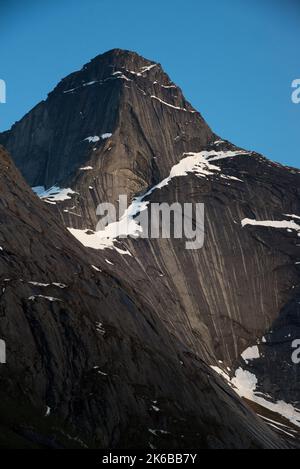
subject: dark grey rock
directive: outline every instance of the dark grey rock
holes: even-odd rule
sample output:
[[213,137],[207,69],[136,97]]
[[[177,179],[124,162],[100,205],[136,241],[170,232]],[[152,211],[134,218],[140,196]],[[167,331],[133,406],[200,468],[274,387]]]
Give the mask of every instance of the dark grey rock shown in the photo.
[[[203,250],[186,251],[183,240],[122,240],[120,245],[132,252],[132,257],[119,255],[116,251],[99,251],[84,249],[62,226],[94,230],[97,222],[96,209],[99,202],[116,202],[120,194],[127,194],[130,200],[168,176],[173,165],[179,162],[185,152],[199,152],[203,150],[239,150],[229,142],[215,143],[218,138],[158,65],[128,51],[114,50],[94,59],[80,70],[63,79],[48,97],[7,132],[0,134],[0,141],[11,153],[16,164],[30,185],[71,187],[75,192],[71,199],[54,205],[39,202],[23,184],[16,203],[16,190],[11,181],[4,193],[2,215],[10,226],[11,237],[0,229],[0,245],[6,241],[11,258],[4,264],[30,279],[39,272],[44,280],[58,281],[74,287],[59,290],[61,302],[47,303],[46,313],[42,298],[32,302],[20,300],[19,295],[31,295],[22,283],[13,283],[13,293],[8,286],[3,300],[22,317],[22,328],[28,335],[23,344],[32,343],[31,356],[20,344],[20,336],[15,341],[25,358],[21,373],[29,367],[28,387],[37,386],[33,399],[49,400],[59,416],[66,416],[76,428],[82,428],[104,446],[132,445],[136,434],[140,434],[142,447],[148,440],[155,446],[160,444],[146,428],[160,428],[161,422],[151,408],[151,398],[164,402],[168,429],[178,428],[187,437],[182,446],[220,447],[273,446],[258,432],[261,424],[256,421],[250,432],[254,436],[249,439],[248,422],[252,419],[237,398],[214,375],[206,366],[220,364],[233,370],[242,364],[240,354],[249,346],[254,345],[272,330],[276,331],[259,360],[247,365],[258,377],[260,390],[280,399],[299,405],[299,367],[290,363],[289,344],[284,338],[288,329],[294,338],[299,330],[298,305],[299,291],[298,238],[295,232],[255,226],[241,227],[243,218],[262,220],[283,220],[286,214],[300,214],[299,191],[300,174],[298,170],[278,165],[253,152],[211,162],[222,170],[201,179],[194,174],[174,179],[162,189],[153,192],[147,199],[151,202],[204,202],[206,209],[206,236]],[[93,338],[95,321],[102,322],[108,331],[109,343],[101,336],[100,345]],[[113,383],[104,375],[93,377],[93,360],[98,353],[100,370],[113,377]],[[216,408],[220,391],[230,402],[230,410]],[[164,436],[161,446],[178,447],[180,439]],[[233,425],[241,409],[247,423],[237,420],[230,437],[225,427]],[[12,326],[7,319],[5,332],[16,333],[17,325]],[[7,199],[14,205],[14,215],[7,211]],[[91,402],[86,397],[97,393],[103,397]],[[91,263],[101,269],[102,273],[90,270]],[[89,142],[85,138],[99,136],[99,141]],[[58,290],[51,286],[49,291],[55,298]],[[19,213],[24,211],[24,222],[20,222]],[[205,428],[197,429],[200,421],[205,422]],[[26,232],[33,226],[34,236]],[[55,382],[55,392],[49,383]],[[63,400],[65,387],[69,391]],[[10,275],[4,270],[3,279]]]

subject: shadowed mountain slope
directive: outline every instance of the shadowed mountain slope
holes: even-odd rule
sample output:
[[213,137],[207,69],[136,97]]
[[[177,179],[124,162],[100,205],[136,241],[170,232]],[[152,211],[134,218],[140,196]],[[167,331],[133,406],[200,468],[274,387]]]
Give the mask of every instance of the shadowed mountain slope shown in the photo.
[[[145,59],[132,52],[116,49],[99,56],[61,81],[44,102],[40,103],[9,131],[0,134],[0,141],[11,153],[16,164],[28,182],[40,196],[62,230],[64,225],[86,246],[85,255],[96,265],[126,286],[134,300],[153,313],[166,332],[191,353],[228,376],[226,380],[242,378],[237,384],[240,393],[251,399],[258,393],[273,404],[283,401],[299,409],[299,366],[292,362],[292,342],[299,337],[299,293],[300,175],[299,170],[275,164],[258,154],[241,149],[215,135],[200,115],[185,99],[181,91],[164,72],[160,65]],[[204,245],[202,249],[186,250],[186,239],[106,239],[96,231],[98,203],[117,202],[120,195],[127,195],[133,213],[139,213],[139,201],[148,203],[149,213],[153,203],[205,203]],[[297,410],[293,410],[295,420],[300,420]]]

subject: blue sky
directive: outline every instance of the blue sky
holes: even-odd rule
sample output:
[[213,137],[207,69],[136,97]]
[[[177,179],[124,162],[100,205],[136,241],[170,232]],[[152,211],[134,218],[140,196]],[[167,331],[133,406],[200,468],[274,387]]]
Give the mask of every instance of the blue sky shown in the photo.
[[7,104],[0,104],[0,130],[7,129],[46,96],[62,77],[82,66],[97,54],[116,47],[133,50],[150,59],[160,62],[171,77],[183,90],[185,95],[202,114],[215,132],[236,144],[249,149],[258,151],[276,161],[299,167],[300,104],[292,104],[291,97],[293,80],[300,77],[299,45],[300,41],[300,2],[296,0],[118,0],[0,0],[1,21],[0,42],[0,78],[7,82]]

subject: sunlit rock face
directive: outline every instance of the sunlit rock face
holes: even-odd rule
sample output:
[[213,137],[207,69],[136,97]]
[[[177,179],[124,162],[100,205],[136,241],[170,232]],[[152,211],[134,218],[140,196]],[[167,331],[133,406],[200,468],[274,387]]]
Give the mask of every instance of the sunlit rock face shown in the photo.
[[[185,357],[196,357],[215,367],[236,383],[241,369],[255,377],[255,392],[260,392],[276,403],[281,401],[299,408],[300,366],[292,362],[292,342],[300,337],[299,296],[300,172],[274,163],[256,153],[238,147],[214,134],[198,112],[186,101],[181,91],[164,72],[160,65],[127,51],[114,50],[97,57],[82,68],[61,81],[44,102],[40,103],[9,131],[0,134],[0,142],[8,148],[18,168],[61,229],[68,228],[68,241],[72,239],[93,265],[124,285],[132,301],[151,311],[151,327],[156,334],[162,330],[183,347]],[[110,233],[106,240],[95,230],[98,220],[96,209],[99,203],[112,202],[116,207],[120,195],[126,195],[132,209],[142,201],[150,211],[152,203],[203,203],[205,208],[204,243],[202,249],[186,250],[186,239],[145,239],[141,237],[117,239]],[[131,305],[126,300],[122,306],[130,312]],[[244,352],[256,346],[254,354]]]
[[154,309],[134,291],[124,278],[122,282],[108,270],[112,263],[106,263],[84,247],[69,233],[48,204],[38,199],[26,184],[5,151],[0,146],[0,246],[1,315],[0,330],[1,343],[6,345],[6,361],[0,364],[1,425],[0,446],[30,448],[128,448],[137,446],[141,448],[278,448],[290,445],[276,435],[238,399],[233,391],[202,361],[172,334]]

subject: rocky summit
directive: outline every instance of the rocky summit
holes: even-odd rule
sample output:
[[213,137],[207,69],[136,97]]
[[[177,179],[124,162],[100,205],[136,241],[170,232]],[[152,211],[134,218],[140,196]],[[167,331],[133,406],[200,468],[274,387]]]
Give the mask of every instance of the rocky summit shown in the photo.
[[[293,358],[295,341],[300,338],[300,171],[274,163],[255,152],[239,148],[213,132],[203,118],[158,64],[129,51],[115,49],[93,59],[80,70],[64,78],[48,96],[9,130],[0,134],[0,224],[1,339],[5,340],[7,359],[0,367],[1,421],[0,446],[5,447],[51,447],[142,448],[267,448],[296,447],[299,441],[300,413],[300,365]],[[159,204],[189,204],[204,204],[203,242],[198,249],[188,249],[185,237],[144,237],[137,218]],[[118,208],[121,196],[126,196],[128,203],[117,222],[98,231],[99,204],[111,203]],[[196,227],[195,214],[190,215]]]

